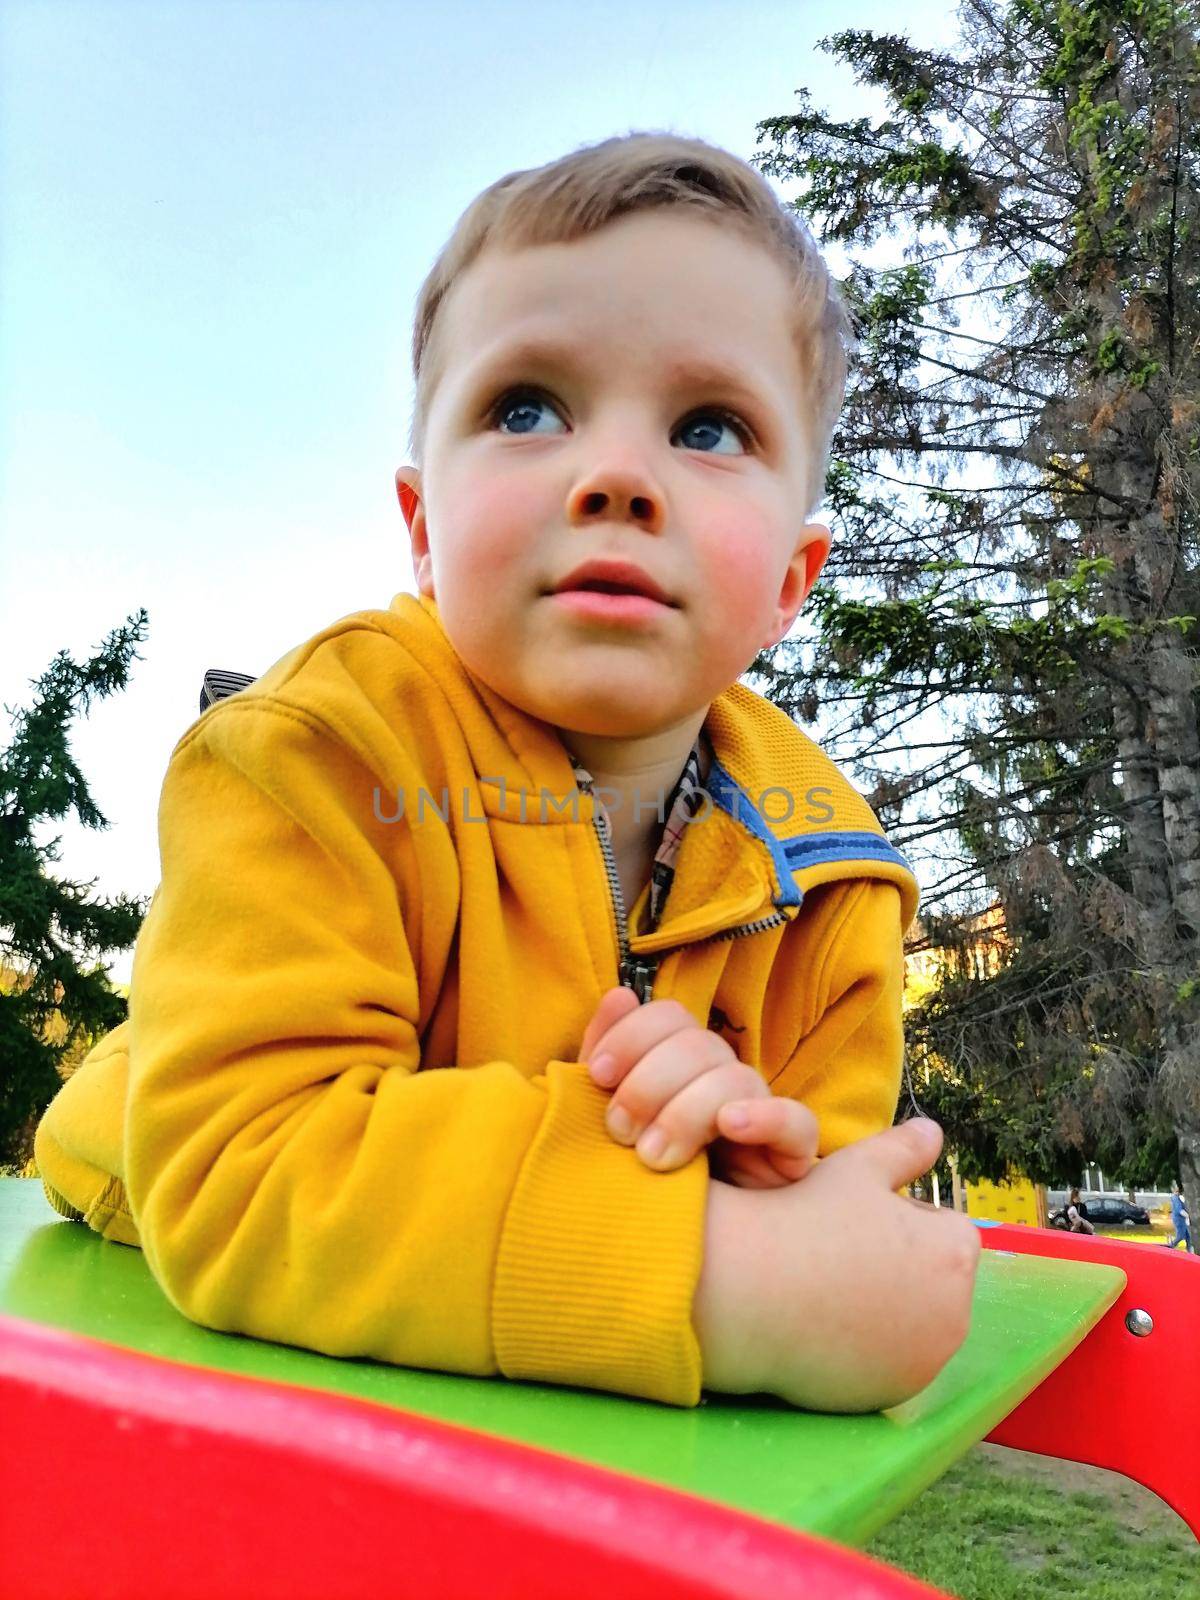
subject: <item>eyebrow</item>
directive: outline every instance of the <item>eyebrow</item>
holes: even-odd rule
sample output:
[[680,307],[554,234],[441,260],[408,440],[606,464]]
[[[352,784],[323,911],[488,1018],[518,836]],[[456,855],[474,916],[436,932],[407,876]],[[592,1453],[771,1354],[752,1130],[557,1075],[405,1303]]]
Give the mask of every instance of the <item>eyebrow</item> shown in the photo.
[[[663,363],[660,370],[673,387],[717,388],[727,390],[751,403],[770,404],[774,399],[773,392],[752,380],[735,366],[694,354],[685,354]],[[587,349],[568,342],[551,339],[527,338],[500,349],[483,364],[483,373],[490,376],[500,369],[536,363],[561,370],[571,370],[585,363]]]

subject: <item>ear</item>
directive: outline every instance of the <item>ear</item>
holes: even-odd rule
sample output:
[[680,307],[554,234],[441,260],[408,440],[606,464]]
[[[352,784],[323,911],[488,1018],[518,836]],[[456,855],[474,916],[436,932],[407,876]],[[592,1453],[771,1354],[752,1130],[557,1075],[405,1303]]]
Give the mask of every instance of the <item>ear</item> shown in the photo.
[[762,642],[761,649],[770,648],[785,636],[791,627],[804,601],[820,573],[829,555],[832,539],[830,528],[818,523],[809,523],[802,528],[784,578],[776,608],[776,617],[771,630]]
[[414,574],[420,594],[436,599],[434,593],[432,559],[430,554],[425,510],[421,489],[421,474],[418,468],[407,465],[397,469],[395,479],[398,498],[409,532]]

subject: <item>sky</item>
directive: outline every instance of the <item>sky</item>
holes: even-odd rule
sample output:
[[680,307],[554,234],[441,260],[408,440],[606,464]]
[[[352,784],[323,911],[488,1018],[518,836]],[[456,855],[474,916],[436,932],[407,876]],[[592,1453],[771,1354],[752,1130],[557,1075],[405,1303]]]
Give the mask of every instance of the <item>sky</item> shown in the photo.
[[[418,288],[466,204],[493,180],[618,133],[653,129],[698,137],[750,158],[759,121],[795,110],[798,88],[841,118],[875,112],[879,105],[816,42],[842,27],[904,32],[917,44],[950,46],[956,33],[952,6],[912,0],[901,15],[880,0],[638,0],[526,0],[520,8],[456,0],[420,5],[392,0],[0,0],[0,750],[39,676],[62,649],[80,663],[141,607],[150,619],[127,685],[72,726],[71,751],[109,828],[85,829],[72,816],[38,828],[39,843],[60,839],[54,875],[93,885],[92,895],[149,897],[158,882],[157,801],[171,751],[196,716],[203,671],[216,666],[255,675],[338,618],[416,590],[392,476],[403,460],[411,413],[410,325]],[[104,957],[114,982],[128,983],[132,950]]]

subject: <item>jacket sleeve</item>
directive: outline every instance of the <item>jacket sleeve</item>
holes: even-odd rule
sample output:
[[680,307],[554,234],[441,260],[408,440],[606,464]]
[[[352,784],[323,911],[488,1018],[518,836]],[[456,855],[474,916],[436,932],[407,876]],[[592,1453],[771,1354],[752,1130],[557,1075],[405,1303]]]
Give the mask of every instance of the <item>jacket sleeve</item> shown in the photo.
[[[575,1384],[693,1406],[700,1399],[701,1357],[690,1315],[701,1264],[708,1168],[703,1154],[678,1173],[654,1173],[604,1131],[605,1096],[578,1061],[552,1060],[532,1079],[503,1059],[451,1070],[419,1070],[438,952],[454,941],[457,859],[445,830],[372,825],[373,762],[314,714],[279,697],[231,701],[206,713],[174,750],[159,801],[161,884],[139,934],[132,981],[125,1163],[130,1205],[151,1270],[176,1308],[200,1324],[335,1354],[459,1372]],[[416,769],[389,777],[417,789]]]
[[819,1118],[819,1152],[823,1155],[891,1126],[897,1106],[904,1062],[902,1007],[904,960],[899,887],[880,878],[841,882],[827,891],[816,922],[817,937],[807,951],[798,946],[795,989],[802,1036],[781,1069],[769,1081],[773,1093],[803,1101]]
[[140,1243],[129,1207],[123,1177],[122,1133],[127,1092],[129,1023],[127,1019],[101,1038],[62,1086],[38,1123],[33,1153],[48,1202],[64,1217],[83,1222],[106,1239],[133,1246]]

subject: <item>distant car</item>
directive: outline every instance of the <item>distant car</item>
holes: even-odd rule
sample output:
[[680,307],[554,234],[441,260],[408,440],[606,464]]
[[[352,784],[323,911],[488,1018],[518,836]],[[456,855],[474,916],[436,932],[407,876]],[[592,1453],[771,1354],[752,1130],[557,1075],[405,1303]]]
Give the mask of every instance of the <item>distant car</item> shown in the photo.
[[[1150,1225],[1150,1218],[1146,1209],[1123,1199],[1114,1197],[1093,1197],[1080,1200],[1080,1210],[1094,1227],[1129,1227]],[[1065,1206],[1051,1211],[1048,1218],[1049,1227],[1070,1231]]]

